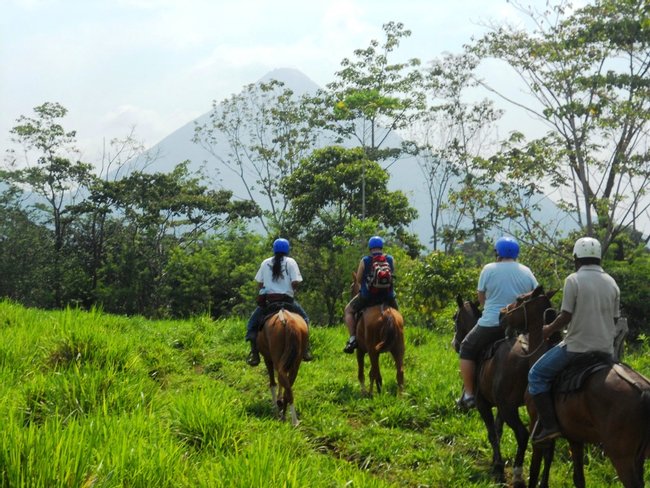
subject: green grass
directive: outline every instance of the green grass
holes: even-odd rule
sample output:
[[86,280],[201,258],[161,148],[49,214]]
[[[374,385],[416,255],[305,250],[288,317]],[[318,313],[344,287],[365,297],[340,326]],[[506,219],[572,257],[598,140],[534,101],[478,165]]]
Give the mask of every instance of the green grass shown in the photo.
[[[0,450],[0,486],[5,487],[382,487],[481,487],[496,486],[488,474],[491,455],[484,427],[477,413],[461,414],[452,407],[460,389],[457,354],[449,346],[450,334],[406,327],[405,392],[398,398],[392,358],[381,356],[384,392],[371,398],[362,396],[356,378],[356,358],[341,352],[347,334],[344,328],[312,328],[311,337],[316,360],[302,365],[295,386],[296,405],[301,422],[297,429],[275,419],[264,367],[250,368],[245,363],[244,322],[235,320],[212,321],[204,317],[186,321],[157,321],[106,315],[97,310],[49,312],[32,310],[7,302],[0,302],[0,415],[3,420]],[[588,449],[587,486],[608,486],[616,483],[615,471],[595,446]],[[571,486],[571,466],[566,442],[560,440],[551,478],[553,487]],[[646,374],[650,365],[646,348],[638,348],[625,359]],[[514,435],[506,428],[502,445],[509,476],[515,449]]]

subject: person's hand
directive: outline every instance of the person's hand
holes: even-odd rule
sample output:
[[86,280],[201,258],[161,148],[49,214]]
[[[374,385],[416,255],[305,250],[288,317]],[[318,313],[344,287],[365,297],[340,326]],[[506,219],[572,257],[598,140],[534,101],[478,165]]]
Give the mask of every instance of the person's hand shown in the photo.
[[542,332],[543,340],[546,340],[552,335],[553,331],[551,325],[553,324],[548,324],[550,325],[544,325],[542,329]]

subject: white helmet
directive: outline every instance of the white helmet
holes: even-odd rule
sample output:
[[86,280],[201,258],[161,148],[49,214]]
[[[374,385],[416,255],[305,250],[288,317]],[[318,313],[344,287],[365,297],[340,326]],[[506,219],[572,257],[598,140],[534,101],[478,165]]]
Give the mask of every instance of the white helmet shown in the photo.
[[601,259],[601,246],[598,240],[590,237],[584,237],[577,240],[574,245],[573,254],[576,258],[594,258]]

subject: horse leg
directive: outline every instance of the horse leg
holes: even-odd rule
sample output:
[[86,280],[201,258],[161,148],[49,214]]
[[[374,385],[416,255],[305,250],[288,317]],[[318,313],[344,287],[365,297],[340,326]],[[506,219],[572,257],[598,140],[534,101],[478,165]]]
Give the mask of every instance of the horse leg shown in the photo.
[[504,470],[504,464],[500,450],[500,438],[495,427],[495,422],[491,407],[479,393],[476,397],[476,405],[486,427],[488,436],[488,440],[492,448],[493,454],[491,472],[496,477],[498,482],[503,483],[505,482]]
[[382,385],[382,380],[380,372],[379,361],[379,353],[375,351],[369,351],[368,355],[370,360],[370,373],[369,371],[370,383],[369,392],[372,397],[373,391],[373,384],[376,385],[378,394],[381,393]]
[[269,379],[269,386],[274,407],[276,410],[276,414],[279,414],[278,407],[277,398],[278,400],[277,391],[277,384],[275,380],[275,373],[272,361],[264,356],[265,367],[266,365],[267,372]]
[[364,370],[364,357],[365,353],[358,347],[356,351],[358,370],[358,379],[360,386],[362,395],[366,394]]
[[622,458],[612,459],[612,463],[624,488],[644,488],[643,471],[643,458],[640,463],[639,460],[630,457],[628,458]]
[[509,409],[504,412],[500,410],[498,414],[510,427],[514,432],[517,443],[517,449],[513,466],[513,486],[516,488],[525,488],[525,482],[523,478],[523,464],[529,436],[527,429],[521,420],[518,413],[517,406],[513,409]]
[[400,345],[398,347],[393,349],[391,352],[395,363],[396,371],[397,391],[399,396],[403,391],[404,376],[403,365],[404,350]]
[[573,480],[575,488],[585,488],[584,467],[584,444],[581,442],[569,441],[572,460],[573,462]]
[[540,469],[542,461],[544,462],[544,466],[541,477],[540,488],[549,488],[550,470],[554,455],[555,440],[551,440],[548,446],[533,446],[531,459],[529,479],[529,488],[535,488],[538,482]]

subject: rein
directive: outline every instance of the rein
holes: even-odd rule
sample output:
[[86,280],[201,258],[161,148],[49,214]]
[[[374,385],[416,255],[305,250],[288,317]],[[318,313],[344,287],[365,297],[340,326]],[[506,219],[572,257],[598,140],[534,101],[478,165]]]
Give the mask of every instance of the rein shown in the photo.
[[[526,304],[532,300],[527,300],[529,301],[524,301],[518,306],[507,311],[506,314],[507,315],[512,313],[518,309],[523,307],[524,321],[524,330],[528,333],[528,316]],[[540,344],[532,351],[526,354],[521,354],[514,352],[517,356],[524,359],[528,359],[532,357],[540,351],[545,345],[546,341],[542,340]],[[544,313],[548,310],[553,308],[552,307],[548,307]]]

